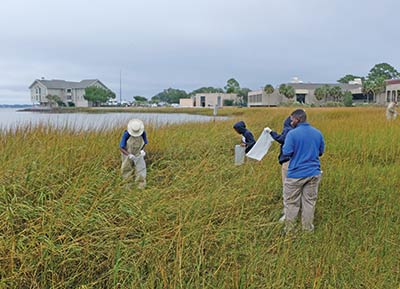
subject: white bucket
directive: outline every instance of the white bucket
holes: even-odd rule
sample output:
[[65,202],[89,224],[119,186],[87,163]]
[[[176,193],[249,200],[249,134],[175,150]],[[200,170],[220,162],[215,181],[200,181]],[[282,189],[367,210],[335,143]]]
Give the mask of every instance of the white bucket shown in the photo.
[[245,147],[239,145],[235,145],[235,165],[242,165],[244,163],[245,155]]

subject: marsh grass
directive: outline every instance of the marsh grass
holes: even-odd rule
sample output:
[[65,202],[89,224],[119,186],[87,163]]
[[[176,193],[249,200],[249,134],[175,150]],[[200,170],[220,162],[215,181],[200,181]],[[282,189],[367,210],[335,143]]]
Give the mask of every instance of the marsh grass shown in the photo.
[[283,121],[293,108],[224,110],[226,114],[234,117],[230,121],[146,127],[150,143],[147,148],[148,189],[127,189],[119,174],[120,159],[118,145],[123,128],[95,132],[73,131],[44,127],[24,128],[0,134],[0,288],[398,288],[400,284],[400,263],[399,188],[400,125],[398,121],[387,123],[383,108],[307,108],[310,122],[324,133],[327,153],[322,157],[323,176],[317,206],[314,234],[283,235],[281,226],[278,222],[282,207],[280,169],[277,159],[279,146],[274,143],[269,154],[260,162],[248,161],[242,166],[233,166],[233,147],[241,138],[231,129],[234,122],[242,118],[257,137],[266,125],[280,132]]

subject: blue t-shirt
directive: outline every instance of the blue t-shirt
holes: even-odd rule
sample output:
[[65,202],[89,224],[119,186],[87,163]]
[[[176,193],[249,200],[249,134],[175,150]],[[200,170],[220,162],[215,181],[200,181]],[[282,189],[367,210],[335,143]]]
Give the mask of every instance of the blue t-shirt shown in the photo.
[[290,157],[290,161],[287,176],[289,178],[302,178],[309,177],[321,174],[320,163],[319,157],[324,153],[325,146],[324,139],[321,132],[307,123],[299,123],[296,128],[290,131],[287,135],[283,146],[282,151],[285,156]]
[[[120,148],[121,148],[125,149],[127,144],[127,140],[129,139],[130,135],[126,129],[123,134],[122,138],[120,142]],[[146,133],[144,130],[143,133],[141,136],[143,138],[144,144],[148,144],[147,135],[146,137]]]

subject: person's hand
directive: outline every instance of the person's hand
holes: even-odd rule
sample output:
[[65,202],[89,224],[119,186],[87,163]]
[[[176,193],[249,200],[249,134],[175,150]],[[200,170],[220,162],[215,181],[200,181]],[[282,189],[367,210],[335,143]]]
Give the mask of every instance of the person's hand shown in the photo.
[[268,127],[266,127],[265,126],[264,131],[269,134],[269,132],[270,134],[272,130]]
[[246,147],[246,144],[245,143],[241,143],[240,146],[245,147]]
[[132,154],[129,154],[128,156],[128,160],[129,159],[133,161],[137,158]]
[[142,151],[141,149],[140,154],[143,158],[146,154],[147,153],[143,150]]

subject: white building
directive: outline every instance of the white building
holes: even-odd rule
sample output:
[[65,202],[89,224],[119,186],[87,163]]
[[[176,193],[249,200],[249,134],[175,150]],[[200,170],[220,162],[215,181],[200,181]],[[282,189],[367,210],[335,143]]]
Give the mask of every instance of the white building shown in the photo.
[[[373,100],[369,99],[366,99],[366,96],[362,92],[362,84],[358,83],[348,84],[337,83],[333,84],[321,83],[304,83],[298,80],[290,83],[285,83],[286,86],[290,86],[294,88],[295,92],[295,96],[292,100],[300,103],[309,104],[315,104],[321,102],[328,101],[332,101],[332,99],[318,101],[315,97],[314,93],[316,88],[325,86],[326,85],[331,87],[338,86],[341,88],[342,92],[349,91],[352,93],[354,102],[368,102]],[[248,107],[267,106],[277,106],[283,103],[291,101],[283,95],[279,93],[279,86],[274,88],[274,92],[270,94],[266,94],[262,89],[249,92],[248,97]]]
[[395,101],[400,102],[400,79],[393,79],[391,80],[386,80],[386,103],[393,102]]
[[214,106],[221,107],[226,106],[226,101],[227,101],[235,103],[239,101],[237,94],[233,93],[197,93],[193,98],[193,106],[196,107],[216,107]]

